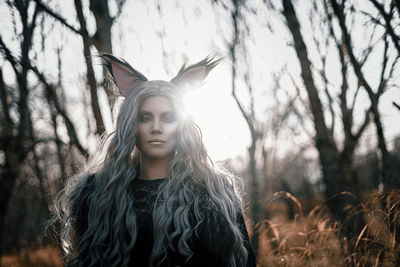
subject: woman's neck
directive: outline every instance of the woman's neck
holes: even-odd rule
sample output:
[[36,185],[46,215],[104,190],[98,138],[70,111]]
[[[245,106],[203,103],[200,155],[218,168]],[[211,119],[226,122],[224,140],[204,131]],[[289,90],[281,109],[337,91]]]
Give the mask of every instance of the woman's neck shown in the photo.
[[140,160],[140,166],[139,175],[138,173],[137,179],[146,180],[152,180],[162,178],[166,178],[170,161],[169,159],[151,159],[143,157],[141,157]]

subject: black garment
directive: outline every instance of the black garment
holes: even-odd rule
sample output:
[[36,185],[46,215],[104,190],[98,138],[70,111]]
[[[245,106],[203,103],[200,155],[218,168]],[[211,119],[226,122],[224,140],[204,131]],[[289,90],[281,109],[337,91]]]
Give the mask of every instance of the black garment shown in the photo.
[[[193,233],[189,244],[194,254],[189,261],[185,263],[185,258],[176,251],[168,250],[167,257],[159,266],[183,266],[192,267],[197,266],[201,267],[210,266],[229,266],[226,260],[226,253],[232,250],[232,244],[229,233],[227,233],[224,221],[208,200],[207,194],[203,194],[204,198],[201,202],[203,213],[206,217],[205,222],[198,226],[196,233]],[[157,196],[159,187],[165,184],[166,179],[146,180],[134,179],[131,185],[131,191],[134,196],[134,206],[137,216],[137,239],[130,255],[130,262],[129,266],[148,266],[151,253],[154,241],[153,234],[153,226],[152,213]],[[82,198],[82,202],[76,211],[78,234],[84,232],[87,227],[87,219],[88,209],[86,201],[88,196],[93,190],[94,183],[92,177],[90,177]],[[247,266],[250,267],[256,266],[256,262],[254,254],[251,249],[248,235],[242,214],[240,213],[238,217],[238,225],[243,235],[244,243],[248,253]],[[83,259],[75,259],[82,264]]]

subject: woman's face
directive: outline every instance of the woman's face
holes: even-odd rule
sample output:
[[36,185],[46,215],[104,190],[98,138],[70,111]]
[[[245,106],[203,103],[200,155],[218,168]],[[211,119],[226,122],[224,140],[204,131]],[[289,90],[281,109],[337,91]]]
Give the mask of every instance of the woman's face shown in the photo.
[[149,96],[143,101],[139,109],[139,119],[138,128],[136,136],[137,142],[136,141],[137,147],[141,153],[142,157],[146,157],[149,159],[160,159],[171,158],[175,151],[177,139],[178,121],[176,112],[169,99],[163,96]]

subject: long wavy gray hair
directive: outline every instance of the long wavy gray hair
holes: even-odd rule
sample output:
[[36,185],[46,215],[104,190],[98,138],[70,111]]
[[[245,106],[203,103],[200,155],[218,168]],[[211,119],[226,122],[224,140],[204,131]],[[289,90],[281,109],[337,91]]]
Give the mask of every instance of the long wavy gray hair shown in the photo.
[[[199,225],[206,220],[201,212],[201,200],[205,197],[193,188],[201,187],[208,196],[210,202],[229,225],[229,229],[221,229],[229,232],[233,239],[232,251],[225,252],[231,266],[245,266],[247,254],[237,222],[241,206],[240,194],[237,188],[238,181],[236,177],[211,161],[202,142],[201,132],[190,116],[186,115],[176,86],[169,82],[161,81],[147,81],[139,85],[137,89],[127,94],[117,118],[116,129],[104,139],[102,149],[84,171],[70,178],[64,188],[57,196],[55,203],[55,218],[60,224],[60,234],[61,244],[68,262],[72,259],[85,258],[90,265],[123,266],[128,265],[130,252],[134,246],[137,236],[137,215],[133,206],[134,196],[128,192],[129,185],[139,172],[140,164],[140,152],[136,147],[136,134],[138,126],[139,108],[143,100],[151,96],[164,96],[171,102],[178,115],[178,137],[175,155],[170,164],[166,184],[159,189],[157,200],[153,212],[154,243],[150,263],[156,265],[164,259],[173,239],[179,238],[175,250],[189,260],[193,253],[189,245],[190,238],[195,234],[195,230],[189,222],[189,216],[195,215],[195,224]],[[87,199],[88,213],[86,230],[77,236],[77,227],[74,209],[79,206],[89,178],[95,173],[93,190]],[[84,251],[89,251],[88,255],[82,255]]]

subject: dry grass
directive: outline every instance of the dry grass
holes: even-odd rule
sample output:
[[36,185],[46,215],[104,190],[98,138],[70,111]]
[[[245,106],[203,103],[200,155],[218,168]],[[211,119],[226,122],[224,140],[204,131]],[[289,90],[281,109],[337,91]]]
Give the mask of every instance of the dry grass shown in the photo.
[[[297,207],[297,213],[295,219],[288,222],[283,215],[271,217],[274,219],[264,221],[260,228],[260,252],[258,258],[259,266],[400,266],[400,191],[392,191],[385,194],[376,193],[368,196],[365,201],[349,208],[350,220],[356,220],[360,215],[364,222],[362,229],[351,236],[343,234],[342,228],[330,218],[327,211],[323,205],[318,205],[307,214],[303,214],[303,208],[299,200],[285,192],[279,192],[275,194],[275,198],[282,198],[292,201]],[[272,210],[285,211],[284,207],[277,208],[275,203]]]
[[64,266],[63,260],[57,248],[51,246],[42,247],[34,250],[29,250],[25,249],[21,250],[18,254],[10,255],[6,255],[1,258],[1,266],[6,267],[53,267]]
[[[351,221],[361,217],[364,222],[359,231],[352,236],[347,235],[344,237],[342,228],[329,217],[329,213],[323,204],[300,203],[300,201],[288,193],[282,192],[275,193],[274,199],[282,199],[291,201],[295,205],[296,215],[294,220],[288,220],[286,214],[287,205],[282,202],[273,202],[268,208],[272,219],[266,220],[259,226],[260,236],[260,252],[258,256],[259,266],[337,266],[345,267],[350,266],[400,266],[400,191],[393,191],[384,194],[376,193],[366,196],[366,201],[359,202],[348,208]],[[32,250],[22,250],[19,254],[3,256],[1,260],[2,266],[10,267],[29,266],[41,267],[46,266],[63,266],[63,262],[58,249],[50,246]],[[306,208],[314,205],[312,209]]]

